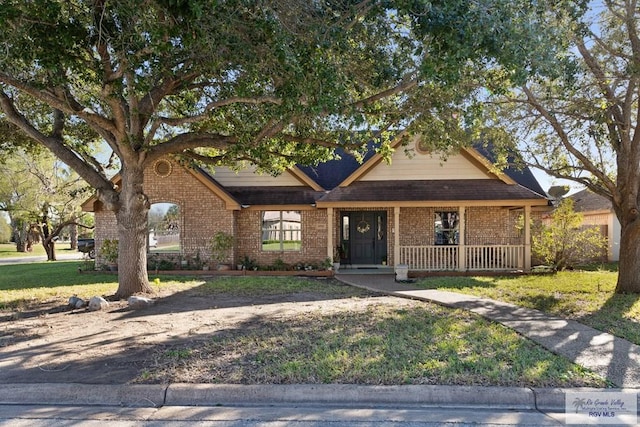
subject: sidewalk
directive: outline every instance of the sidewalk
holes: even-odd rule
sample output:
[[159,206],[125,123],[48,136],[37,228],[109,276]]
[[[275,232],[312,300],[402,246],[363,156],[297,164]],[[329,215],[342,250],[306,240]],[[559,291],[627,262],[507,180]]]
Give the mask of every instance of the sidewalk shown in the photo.
[[538,343],[549,350],[593,371],[606,378],[618,387],[636,389],[640,388],[640,346],[633,344],[628,341],[594,329],[574,321],[551,316],[537,310],[525,308],[502,302],[453,292],[415,289],[409,284],[395,282],[393,274],[350,274],[337,274],[336,278],[344,283],[389,295],[432,302],[451,307],[471,311],[493,321],[506,325],[526,337]]

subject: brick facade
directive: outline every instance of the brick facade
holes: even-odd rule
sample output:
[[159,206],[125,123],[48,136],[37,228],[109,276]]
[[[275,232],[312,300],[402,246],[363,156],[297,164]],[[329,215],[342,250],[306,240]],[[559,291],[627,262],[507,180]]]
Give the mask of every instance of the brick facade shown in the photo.
[[[513,245],[524,244],[524,237],[518,226],[518,221],[522,212],[518,210],[512,210],[500,207],[481,206],[465,208],[465,245],[504,245],[509,244]],[[458,206],[444,206],[440,207],[418,208],[402,208],[400,212],[400,246],[432,245],[435,241],[435,218],[436,212],[458,212]]]
[[[254,208],[233,210],[206,185],[176,163],[172,163],[169,173],[158,174],[152,166],[145,173],[144,188],[151,203],[171,203],[179,206],[180,252],[173,255],[183,258],[194,258],[197,254],[202,261],[207,262],[211,259],[210,242],[215,233],[221,230],[235,236],[235,248],[228,262],[235,266],[248,257],[259,266],[269,266],[280,260],[288,265],[303,264],[320,265],[328,256],[328,210],[308,207],[301,211],[301,250],[267,251],[262,249],[262,211]],[[388,265],[394,266],[394,232],[399,233],[399,246],[426,246],[435,244],[435,212],[450,211],[457,212],[459,208],[455,204],[441,207],[400,207],[399,230],[394,230],[394,208],[384,207],[335,208],[332,233],[334,245],[340,243],[341,213],[357,211],[384,211],[387,215],[386,231]],[[512,209],[505,207],[474,206],[465,208],[465,244],[470,245],[520,245],[525,243],[521,225],[522,209]],[[99,250],[104,239],[117,239],[117,228],[114,214],[97,208],[95,213],[97,260],[97,265],[104,263]],[[531,215],[534,219],[540,215]]]
[[[270,265],[279,258],[288,264],[305,263],[319,264],[327,258],[327,215],[325,210],[302,210],[302,242],[300,251],[263,251],[261,245],[261,210],[246,210],[236,211],[227,209],[223,201],[201,182],[179,165],[172,163],[171,173],[166,176],[161,176],[155,173],[151,166],[145,173],[144,189],[151,203],[171,203],[180,207],[180,252],[176,254],[184,258],[194,258],[198,253],[203,262],[211,259],[210,242],[215,233],[221,231],[234,235],[236,247],[229,262],[234,265],[248,256],[260,265]],[[117,228],[115,216],[111,211],[95,210],[95,228],[96,247],[100,248],[104,239],[117,239]],[[101,266],[104,262],[98,249],[96,263]]]
[[240,263],[245,256],[264,266],[272,265],[278,259],[290,265],[304,263],[319,265],[327,258],[327,214],[325,210],[301,210],[302,240],[300,251],[291,250],[283,251],[262,251],[261,231],[262,227],[262,210],[244,210],[236,213],[237,223],[236,258]]

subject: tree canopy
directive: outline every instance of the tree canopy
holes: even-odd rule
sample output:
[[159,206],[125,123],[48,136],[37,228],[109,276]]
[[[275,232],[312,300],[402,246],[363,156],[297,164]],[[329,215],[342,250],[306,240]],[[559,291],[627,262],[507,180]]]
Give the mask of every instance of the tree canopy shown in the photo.
[[[184,161],[218,165],[249,161],[274,174],[294,163],[311,164],[330,158],[337,144],[357,153],[366,141],[376,138],[382,154],[389,154],[389,131],[404,130],[429,136],[432,147],[445,150],[465,143],[468,134],[462,131],[470,96],[482,96],[481,86],[501,91],[507,81],[517,82],[549,65],[561,47],[556,28],[538,25],[550,12],[550,3],[569,14],[581,12],[575,2],[538,2],[502,0],[378,1],[337,0],[312,2],[305,0],[248,1],[240,0],[147,0],[139,3],[126,0],[4,0],[0,9],[0,104],[1,118],[18,128],[32,141],[50,150],[96,189],[100,201],[116,214],[119,226],[119,250],[130,267],[119,268],[120,296],[149,289],[145,271],[144,233],[149,206],[141,184],[144,167],[164,155],[177,155]],[[122,187],[116,190],[107,173],[106,160],[92,155],[91,142],[100,140],[107,144],[120,168]]]
[[610,200],[622,227],[618,285],[617,292],[640,292],[640,218],[638,214],[640,202],[640,130],[638,120],[640,105],[640,8],[636,0],[607,0],[592,5],[593,9],[581,19],[563,20],[551,15],[548,26],[556,26],[565,32],[570,49],[566,51],[566,64],[571,65],[543,78],[531,79],[518,89],[493,100],[495,108],[486,124],[503,126],[511,137],[507,144],[516,145],[522,154],[522,161],[546,172],[552,176],[573,181]]
[[33,244],[39,242],[44,246],[49,260],[55,260],[55,237],[59,236],[65,227],[82,225],[83,215],[80,208],[80,202],[91,194],[86,183],[48,152],[30,153],[18,149],[13,151],[11,157],[0,162],[0,211],[6,212],[11,222],[13,238],[19,251],[24,251]]

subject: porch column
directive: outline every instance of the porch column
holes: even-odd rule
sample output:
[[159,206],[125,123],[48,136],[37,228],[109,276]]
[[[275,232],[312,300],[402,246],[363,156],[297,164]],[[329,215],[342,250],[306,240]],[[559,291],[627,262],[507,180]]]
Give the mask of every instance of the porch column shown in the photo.
[[335,246],[334,241],[334,209],[330,207],[327,210],[327,257],[333,260],[333,250]]
[[393,265],[398,265],[400,262],[400,207],[395,206],[394,209],[394,218],[393,237],[394,245],[393,252],[394,256],[393,261]]
[[465,207],[460,205],[459,210],[459,234],[458,257],[458,271],[466,271],[466,257],[465,224]]
[[524,245],[524,271],[528,273],[531,269],[531,232],[530,228],[531,212],[531,206],[527,204],[524,208],[524,236],[525,240]]

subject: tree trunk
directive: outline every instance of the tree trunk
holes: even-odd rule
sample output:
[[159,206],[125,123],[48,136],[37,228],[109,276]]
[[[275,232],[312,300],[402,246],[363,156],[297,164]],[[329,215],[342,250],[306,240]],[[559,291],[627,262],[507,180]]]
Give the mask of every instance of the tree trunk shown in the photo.
[[619,267],[618,280],[615,293],[640,293],[640,218],[629,221],[621,221],[622,227],[621,233]]
[[78,228],[77,224],[72,224],[70,227],[70,249],[74,251],[78,249],[77,246],[78,232]]
[[137,293],[148,293],[152,292],[148,279],[146,244],[148,213],[150,206],[147,198],[143,191],[143,169],[135,166],[128,168],[123,168],[121,172],[122,180],[122,185],[119,197],[119,208],[116,213],[118,232],[118,276],[119,286],[115,298],[123,299]]
[[27,252],[27,244],[26,240],[20,232],[15,232],[14,235],[14,240],[16,244],[16,251],[19,252]]
[[47,239],[43,239],[43,246],[47,255],[47,260],[50,261],[56,261],[55,246],[55,242],[49,238],[45,238]]
[[13,240],[16,244],[16,252],[27,252],[27,234],[26,227],[23,220],[14,218],[10,216],[10,219],[12,228]]

